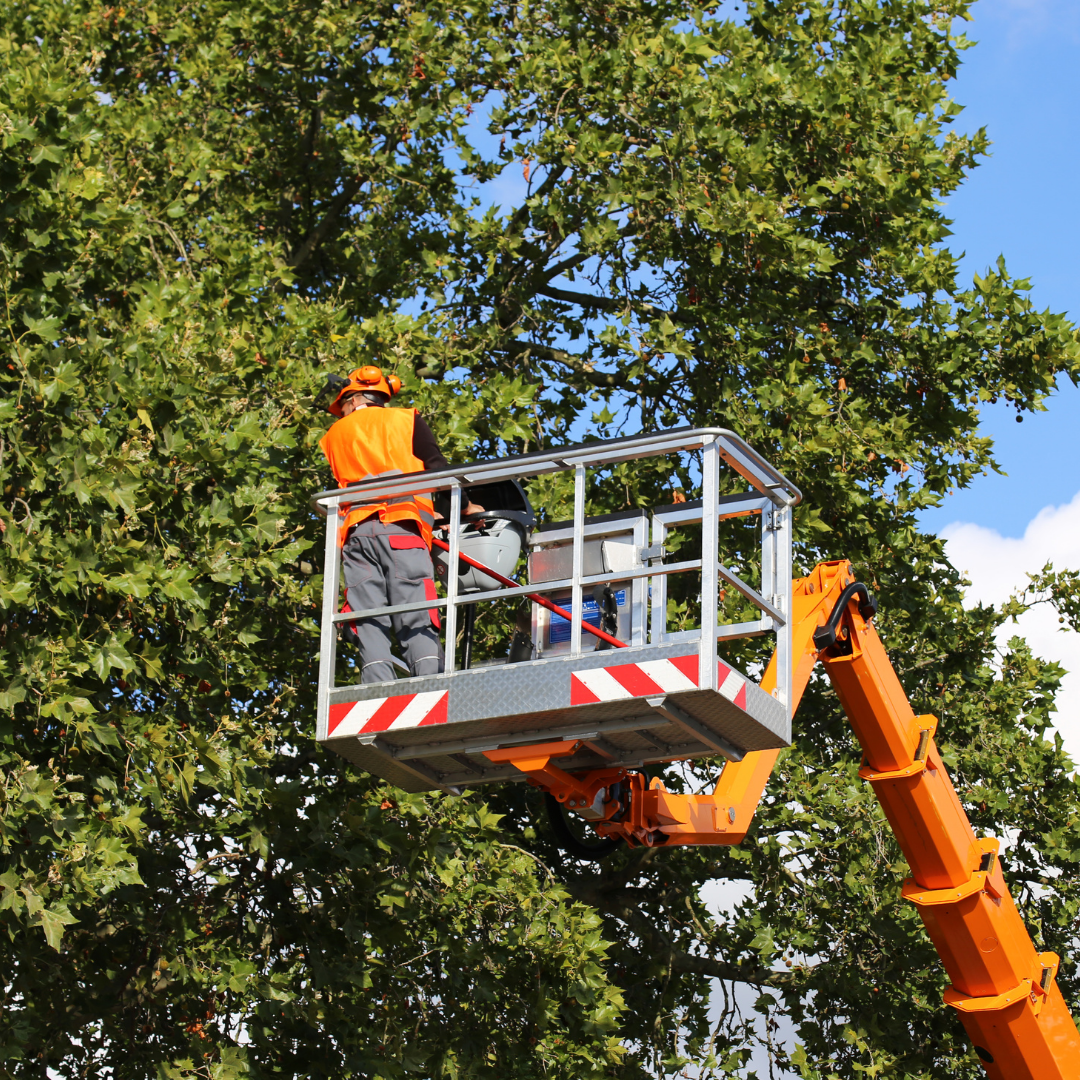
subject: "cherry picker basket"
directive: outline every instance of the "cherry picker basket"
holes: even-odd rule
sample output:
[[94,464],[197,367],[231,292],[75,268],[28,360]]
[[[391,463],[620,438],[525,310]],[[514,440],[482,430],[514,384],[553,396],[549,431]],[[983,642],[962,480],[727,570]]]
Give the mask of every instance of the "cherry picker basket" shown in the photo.
[[[486,751],[552,740],[574,740],[581,746],[562,766],[569,771],[608,765],[625,767],[719,754],[737,761],[747,752],[790,744],[791,570],[791,514],[802,493],[730,430],[685,429],[582,445],[388,479],[378,479],[313,496],[313,506],[327,518],[318,697],[318,739],[353,763],[407,790],[449,789],[523,778],[515,766],[485,757]],[[519,513],[521,518],[490,516],[508,523],[493,545],[476,530],[449,528],[441,565],[464,571],[443,574],[446,595],[436,601],[341,614],[338,524],[347,506],[433,491],[451,523],[460,521],[462,508],[481,485],[505,485],[512,480],[524,503],[517,509],[474,498],[487,509]],[[442,610],[447,651],[444,673],[372,684],[336,684],[337,623],[422,607]],[[587,477],[602,478],[621,463],[651,458],[677,459],[700,475],[702,499],[612,515],[586,516]],[[536,602],[528,659],[464,669],[456,654],[460,610],[468,605],[526,596]],[[779,679],[773,694],[718,657],[718,640],[775,634]],[[553,472],[573,475],[574,517],[533,528],[532,510],[519,483]],[[734,518],[756,518],[761,531],[755,586],[721,559],[719,526]],[[700,624],[675,630],[668,626],[668,580],[686,572],[700,579]],[[669,561],[664,551],[668,533],[700,527],[701,557]],[[738,592],[754,611],[754,618],[731,624],[720,623],[721,588]],[[513,542],[500,555],[508,531],[528,546],[528,582],[512,581]],[[748,483],[749,490],[720,496],[721,472],[725,467]],[[482,541],[498,567],[469,555]]]

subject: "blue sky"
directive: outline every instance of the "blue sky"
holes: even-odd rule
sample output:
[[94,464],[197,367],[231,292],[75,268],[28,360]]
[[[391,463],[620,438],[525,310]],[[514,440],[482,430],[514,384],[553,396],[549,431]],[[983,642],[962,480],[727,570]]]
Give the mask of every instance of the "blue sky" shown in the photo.
[[[1030,277],[1035,306],[1080,317],[1080,211],[1075,196],[1080,158],[1080,5],[1074,0],[978,0],[966,33],[979,44],[968,52],[951,93],[966,108],[956,125],[967,132],[985,126],[992,141],[991,155],[949,202],[946,213],[955,220],[950,248],[967,254],[961,265],[964,281],[993,264],[1002,253],[1013,276]],[[942,507],[923,515],[924,526],[939,532],[959,520],[988,528],[1005,537],[1020,537],[1040,509],[1068,503],[1080,490],[1077,436],[1080,431],[1080,392],[1067,381],[1043,413],[1017,424],[1012,411],[1001,405],[983,410],[984,431],[995,439],[998,461],[1008,475],[980,477],[969,489],[950,496]]]
[[[967,253],[962,265],[965,275],[980,272],[1004,253],[1011,274],[1031,278],[1034,304],[1080,319],[1080,209],[1074,196],[1080,151],[1080,4],[1075,0],[977,0],[967,32],[978,46],[968,51],[953,93],[966,108],[957,125],[968,131],[985,125],[993,144],[990,157],[950,201],[946,211],[954,220],[951,250]],[[984,431],[995,439],[998,462],[1008,475],[986,475],[923,517],[923,525],[946,538],[948,557],[969,579],[966,603],[1000,604],[1027,585],[1029,575],[1050,561],[1059,569],[1080,567],[1080,391],[1066,380],[1043,413],[1019,423],[1001,405],[983,410]],[[1075,762],[1080,763],[1080,635],[1059,625],[1054,610],[1040,605],[998,631],[1002,647],[1014,633],[1025,637],[1037,655],[1061,663],[1068,672],[1057,695],[1055,724]]]

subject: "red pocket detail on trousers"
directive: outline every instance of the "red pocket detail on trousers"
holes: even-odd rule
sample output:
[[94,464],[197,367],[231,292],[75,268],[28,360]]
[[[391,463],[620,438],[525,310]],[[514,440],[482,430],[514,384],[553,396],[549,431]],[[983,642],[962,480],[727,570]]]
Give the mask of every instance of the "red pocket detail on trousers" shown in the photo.
[[[424,579],[425,599],[432,600],[437,599],[436,585],[433,579]],[[429,612],[432,622],[436,629],[441,629],[441,623],[438,609],[430,609]]]
[[427,549],[427,546],[421,537],[413,535],[401,535],[395,534],[388,537],[390,548],[396,550],[421,549]]

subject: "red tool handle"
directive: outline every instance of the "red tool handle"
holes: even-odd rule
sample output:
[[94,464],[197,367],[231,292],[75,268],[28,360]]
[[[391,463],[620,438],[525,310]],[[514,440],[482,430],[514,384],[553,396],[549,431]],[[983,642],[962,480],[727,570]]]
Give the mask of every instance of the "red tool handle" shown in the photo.
[[[459,558],[470,566],[490,576],[506,586],[517,587],[517,583],[459,551]],[[525,593],[527,597],[535,603],[571,622],[574,618],[572,613],[555,604],[543,596],[532,593]],[[627,644],[588,623],[582,619],[581,624],[583,629],[615,647],[620,648],[628,647]],[[432,537],[433,545],[449,552],[450,548],[448,544],[437,537]]]

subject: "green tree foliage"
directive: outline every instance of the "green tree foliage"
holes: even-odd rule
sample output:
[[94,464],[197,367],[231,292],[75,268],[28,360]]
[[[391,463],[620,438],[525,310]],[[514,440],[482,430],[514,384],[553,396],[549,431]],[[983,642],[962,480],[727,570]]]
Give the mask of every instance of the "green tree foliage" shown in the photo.
[[[520,790],[405,797],[321,752],[312,744],[320,529],[306,501],[326,480],[315,445],[326,424],[309,406],[323,373],[377,357],[394,370],[459,460],[596,434],[685,423],[730,425],[770,457],[807,492],[797,519],[800,565],[846,555],[882,598],[881,626],[917,709],[941,716],[940,743],[978,829],[1007,838],[1007,871],[1040,945],[1066,954],[1061,983],[1075,1001],[1080,801],[1060,744],[1044,740],[1059,674],[1015,640],[1002,658],[992,644],[1002,614],[961,609],[961,581],[914,514],[993,462],[977,426],[979,403],[1004,398],[1028,412],[1080,364],[1077,336],[1064,318],[1035,311],[1002,262],[966,290],[957,282],[940,203],[986,150],[985,134],[959,135],[946,88],[965,42],[950,30],[964,0],[760,0],[745,11],[663,1],[426,4],[161,1],[128,9],[57,0],[17,0],[0,12],[0,152],[4,352],[0,360],[0,636],[1,1052],[15,1076],[363,1076],[646,1077],[677,1072],[689,1059],[708,1076],[751,1076],[754,1046],[806,1080],[869,1075],[972,1078],[980,1073],[957,1021],[939,1005],[944,978],[915,915],[899,901],[905,866],[867,787],[835,696],[813,683],[753,831],[739,850],[634,851],[588,869],[559,854]],[[668,478],[630,472],[593,496],[597,510],[655,499]],[[729,880],[748,897],[717,918],[700,899],[703,884]],[[555,484],[532,492],[550,514],[559,510]]]

